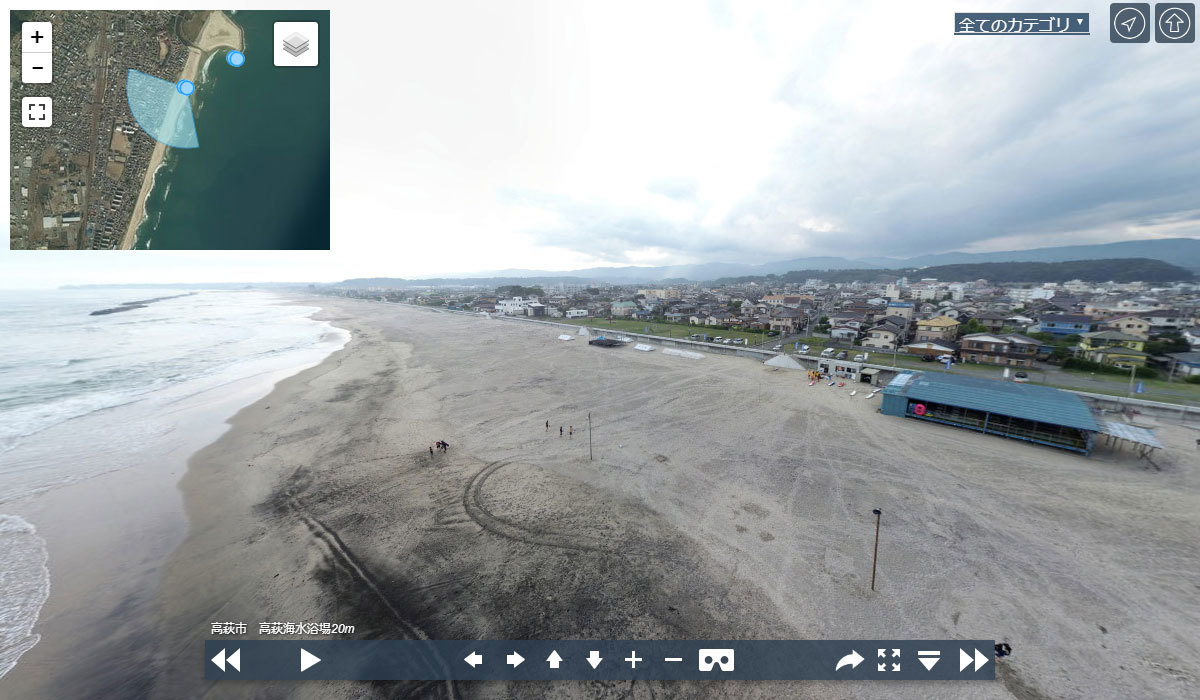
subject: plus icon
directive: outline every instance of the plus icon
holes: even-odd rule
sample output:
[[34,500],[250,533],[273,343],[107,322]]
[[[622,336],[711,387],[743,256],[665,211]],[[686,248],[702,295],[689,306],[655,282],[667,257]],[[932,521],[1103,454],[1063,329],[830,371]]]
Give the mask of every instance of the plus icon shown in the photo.
[[636,651],[631,651],[631,656],[624,659],[630,663],[632,668],[636,669],[636,664],[644,659],[636,656]]
[[40,30],[35,30],[35,33],[30,37],[37,43],[41,41],[39,40],[46,37],[40,34]]

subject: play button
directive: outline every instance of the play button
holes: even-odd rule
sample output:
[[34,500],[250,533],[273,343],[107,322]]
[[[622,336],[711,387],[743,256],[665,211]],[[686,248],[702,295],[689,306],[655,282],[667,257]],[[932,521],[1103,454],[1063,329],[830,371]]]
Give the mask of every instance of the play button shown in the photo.
[[321,661],[321,659],[313,654],[302,648],[300,651],[300,671],[303,672],[310,668]]

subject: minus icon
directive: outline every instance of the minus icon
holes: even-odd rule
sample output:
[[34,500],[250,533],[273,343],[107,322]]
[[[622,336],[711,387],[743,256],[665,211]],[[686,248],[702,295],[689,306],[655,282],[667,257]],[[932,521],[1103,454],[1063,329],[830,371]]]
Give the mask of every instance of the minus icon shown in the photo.
[[670,662],[682,662],[682,657],[666,657],[663,661]]

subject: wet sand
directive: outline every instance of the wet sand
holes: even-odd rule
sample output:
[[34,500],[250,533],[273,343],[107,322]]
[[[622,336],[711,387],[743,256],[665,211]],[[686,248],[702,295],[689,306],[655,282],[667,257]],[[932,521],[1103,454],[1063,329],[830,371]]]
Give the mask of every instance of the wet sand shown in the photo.
[[[877,414],[878,402],[819,385],[809,388],[803,372],[770,369],[748,359],[712,356],[697,360],[557,341],[555,328],[353,300],[321,299],[325,318],[355,334],[351,343],[319,365],[280,383],[269,396],[238,413],[226,435],[194,456],[180,485],[192,531],[168,562],[156,603],[161,613],[161,670],[145,678],[152,697],[763,697],[928,698],[1189,697],[1200,682],[1196,571],[1200,569],[1200,487],[1189,429],[1164,426],[1163,472],[1148,471],[1131,458],[1104,452],[1092,458]],[[1014,646],[994,682],[400,684],[205,682],[203,646],[212,622],[245,621],[255,639],[259,621],[310,621],[355,624],[355,638],[996,638]],[[876,592],[869,589],[875,507],[885,512]],[[587,412],[593,415],[595,460],[588,460]],[[452,446],[431,459],[427,446],[441,438]],[[577,430],[574,439],[557,435],[559,425]]]

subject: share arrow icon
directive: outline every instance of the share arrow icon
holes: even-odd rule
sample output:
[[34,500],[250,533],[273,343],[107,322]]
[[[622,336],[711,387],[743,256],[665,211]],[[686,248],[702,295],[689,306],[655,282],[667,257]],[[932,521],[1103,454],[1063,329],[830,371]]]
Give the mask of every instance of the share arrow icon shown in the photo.
[[844,656],[839,660],[835,668],[835,671],[839,670],[844,666],[849,665],[852,669],[857,667],[865,658],[852,649],[851,653]]

